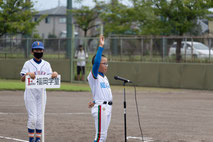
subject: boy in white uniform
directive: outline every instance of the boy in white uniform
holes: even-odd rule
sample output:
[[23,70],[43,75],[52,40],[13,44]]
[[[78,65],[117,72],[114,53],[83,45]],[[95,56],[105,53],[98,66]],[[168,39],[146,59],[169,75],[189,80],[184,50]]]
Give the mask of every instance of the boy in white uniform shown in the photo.
[[92,62],[93,66],[92,70],[89,74],[87,78],[93,95],[93,102],[89,102],[88,105],[90,109],[92,107],[91,112],[95,120],[96,135],[95,138],[94,142],[104,142],[106,141],[107,133],[111,118],[112,102],[112,95],[110,86],[107,78],[105,75],[108,66],[107,59],[103,54],[102,56],[104,42],[104,38],[105,37],[101,36],[100,37],[99,47],[97,53],[93,58]]
[[[42,99],[42,89],[38,88],[40,89],[32,88],[34,89],[25,89],[24,96],[25,106],[27,110],[28,114],[28,121],[27,125],[28,129],[29,142],[35,142],[40,142],[41,135],[42,131]],[[43,55],[44,49],[43,43],[39,41],[35,41],[32,45],[32,53],[34,57],[34,58],[27,61],[25,63],[20,73],[21,75],[21,81],[25,82],[25,76],[28,75],[33,79],[34,79],[36,75],[52,75],[52,79],[53,78],[57,77],[57,72],[52,72],[52,68],[48,62],[42,59],[41,59]],[[45,98],[44,102],[46,107],[46,89],[44,92]],[[36,131],[36,137],[35,141],[34,140],[34,134]]]

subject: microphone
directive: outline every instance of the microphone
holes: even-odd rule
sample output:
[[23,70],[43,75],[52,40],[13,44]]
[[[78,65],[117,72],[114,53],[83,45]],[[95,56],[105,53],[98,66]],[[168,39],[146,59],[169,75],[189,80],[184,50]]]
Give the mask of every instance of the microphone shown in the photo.
[[129,80],[118,76],[114,76],[115,81],[116,80],[120,80],[126,82],[131,83],[133,82]]

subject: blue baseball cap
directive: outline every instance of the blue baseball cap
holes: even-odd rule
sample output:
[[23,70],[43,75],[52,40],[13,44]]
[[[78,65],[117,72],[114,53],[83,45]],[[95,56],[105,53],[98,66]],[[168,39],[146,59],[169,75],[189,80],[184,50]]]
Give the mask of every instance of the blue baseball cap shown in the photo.
[[33,42],[32,47],[32,49],[40,49],[44,50],[44,46],[42,42],[38,41],[34,41],[36,42]]

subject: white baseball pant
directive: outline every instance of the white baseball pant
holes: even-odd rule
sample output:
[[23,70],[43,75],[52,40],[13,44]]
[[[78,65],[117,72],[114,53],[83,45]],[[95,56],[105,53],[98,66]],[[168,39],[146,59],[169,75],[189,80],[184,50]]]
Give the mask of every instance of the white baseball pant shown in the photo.
[[[25,106],[28,113],[28,120],[27,127],[30,129],[42,129],[42,120],[43,116],[42,111],[42,89],[33,89],[33,91],[30,89],[26,89],[24,94]],[[46,91],[44,91],[45,98],[44,103],[44,109],[45,111],[46,101]],[[31,92],[26,92],[26,91],[30,91]]]
[[92,114],[95,120],[95,123],[96,133],[94,142],[104,142],[106,141],[108,128],[111,120],[111,116],[112,106],[107,104],[95,104],[91,111],[92,111]]

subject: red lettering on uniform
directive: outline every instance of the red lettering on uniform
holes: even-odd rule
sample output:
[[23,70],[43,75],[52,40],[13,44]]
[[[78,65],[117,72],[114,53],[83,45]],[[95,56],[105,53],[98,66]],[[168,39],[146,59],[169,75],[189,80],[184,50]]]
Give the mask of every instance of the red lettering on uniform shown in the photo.
[[28,78],[28,85],[30,85],[30,78]]

